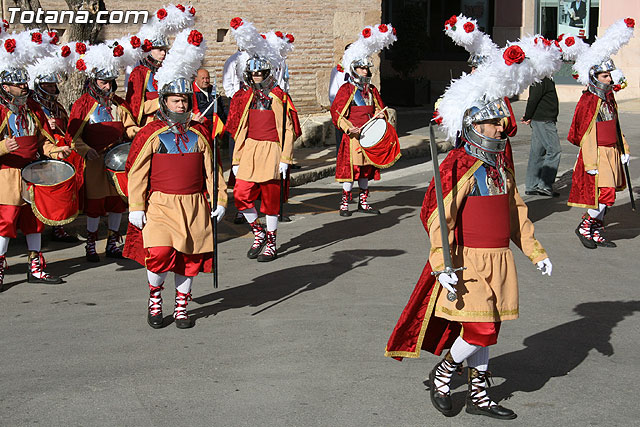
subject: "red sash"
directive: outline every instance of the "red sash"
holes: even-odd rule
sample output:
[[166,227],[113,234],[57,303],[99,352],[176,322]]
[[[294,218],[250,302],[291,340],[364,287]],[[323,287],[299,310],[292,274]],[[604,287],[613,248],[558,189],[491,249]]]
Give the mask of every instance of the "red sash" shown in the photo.
[[274,110],[263,110],[249,109],[248,126],[248,138],[260,141],[271,141],[278,142],[279,138],[276,126],[275,115]]
[[158,92],[156,91],[153,92],[147,91],[145,93],[145,100],[147,101],[157,99],[159,96]]
[[16,150],[1,156],[0,157],[0,164],[2,169],[9,168],[22,168],[32,161],[36,159],[38,151],[38,140],[36,136],[20,136],[14,138],[20,147]]
[[509,198],[508,194],[489,196],[471,196],[466,198],[458,216],[455,232],[455,237],[457,245],[474,248],[502,248],[509,247],[510,235],[510,217]]
[[354,126],[359,127],[365,124],[375,114],[375,108],[372,104],[371,106],[351,106],[349,114],[348,119]]
[[607,121],[596,122],[596,126],[597,146],[615,146],[618,141],[617,129],[615,120],[609,120]]
[[202,192],[204,187],[204,157],[202,152],[197,153],[175,154],[157,153],[152,156],[150,182],[150,191],[157,191],[168,194],[192,194]]
[[87,124],[83,131],[83,139],[86,144],[100,153],[111,146],[119,142],[123,139],[124,131],[124,126],[122,122],[118,121],[114,121],[110,122],[106,122]]

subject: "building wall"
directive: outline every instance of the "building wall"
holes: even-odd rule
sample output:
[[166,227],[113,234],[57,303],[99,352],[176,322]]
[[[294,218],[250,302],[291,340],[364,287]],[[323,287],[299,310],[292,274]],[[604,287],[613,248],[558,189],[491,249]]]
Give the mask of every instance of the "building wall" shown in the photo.
[[[218,89],[222,89],[221,80],[222,68],[225,60],[236,51],[237,46],[229,30],[229,23],[232,18],[239,16],[254,23],[259,31],[267,32],[274,29],[293,34],[295,38],[295,49],[289,56],[288,63],[290,74],[291,95],[297,108],[303,114],[319,112],[328,107],[328,87],[330,71],[340,58],[346,44],[355,41],[364,26],[381,23],[381,0],[351,0],[347,2],[339,0],[256,0],[250,1],[196,0],[189,3],[196,8],[196,28],[202,32],[207,42],[207,51],[204,67],[210,71],[212,77],[217,76]],[[163,3],[145,0],[133,2],[124,0],[105,0],[107,10],[130,9],[156,11]],[[137,32],[137,25],[108,25],[103,32],[105,39],[115,38],[124,34]],[[63,0],[40,0],[44,10],[60,10],[68,8]],[[217,41],[218,34],[227,31],[221,41]],[[5,17],[8,4],[4,1]]]

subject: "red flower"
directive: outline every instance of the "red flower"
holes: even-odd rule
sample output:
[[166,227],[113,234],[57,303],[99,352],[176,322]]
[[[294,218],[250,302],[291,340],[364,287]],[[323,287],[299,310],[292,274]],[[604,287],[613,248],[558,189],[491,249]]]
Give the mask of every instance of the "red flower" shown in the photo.
[[32,38],[31,36],[32,43],[33,42],[37,44],[41,44],[42,42],[42,34],[38,32],[35,32],[31,34]]
[[119,57],[123,55],[124,53],[124,49],[122,45],[117,45],[113,50],[113,56],[115,57]]
[[9,24],[7,20],[3,19],[2,22],[3,29],[5,30],[5,31],[9,29]]
[[371,35],[371,30],[370,28],[366,28],[362,31],[362,35],[366,38],[370,37]]
[[66,45],[61,48],[61,53],[62,57],[66,57],[65,58],[69,56],[71,52],[71,49]]
[[437,124],[439,125],[442,124],[443,119],[442,118],[439,114],[439,113],[437,110],[433,112],[433,121]]
[[79,59],[76,63],[76,68],[81,71],[83,71],[87,69],[87,67],[83,59]]
[[86,49],[87,49],[85,44],[81,42],[77,42],[75,45],[75,49],[77,53],[82,55],[82,54],[86,53]]
[[184,6],[180,4],[179,4],[175,6],[177,7],[177,8],[183,12],[185,12],[185,10],[186,10]]
[[504,52],[503,55],[505,62],[509,67],[514,64],[519,64],[523,62],[525,58],[525,53],[520,47],[516,45],[509,46]]
[[617,92],[621,90],[622,88],[623,87],[619,84],[615,84],[617,85],[613,85],[612,90],[613,88],[613,91]]
[[243,22],[241,18],[240,17],[236,17],[231,20],[230,25],[234,30],[236,30],[241,26],[243,25]]
[[395,26],[392,30],[392,34],[395,35],[396,35],[396,30]]
[[381,24],[378,26],[378,30],[382,33],[386,33],[388,30],[388,26],[385,24]]
[[552,43],[551,40],[549,40],[545,38],[542,38],[544,46],[551,46]]
[[15,39],[6,39],[4,43],[5,50],[10,53],[13,53],[16,47],[16,43]]
[[192,30],[189,35],[188,38],[188,42],[193,45],[196,46],[200,46],[203,40],[203,36],[200,32],[196,30]]
[[467,33],[471,33],[475,29],[475,25],[471,22],[466,22],[463,27],[464,29]]
[[344,72],[344,68],[339,64],[338,63],[337,68],[336,66],[338,72]]
[[51,38],[50,43],[51,44],[57,44],[59,40],[59,38],[56,31],[50,31],[49,30],[48,35]]
[[190,13],[193,17],[196,13],[196,11],[194,7],[191,7],[189,10]]
[[285,38],[284,37],[284,34],[280,31],[276,31],[275,34],[275,35],[281,39]]
[[449,18],[448,22],[450,22],[450,25],[453,26],[457,23],[457,17],[454,15],[453,15]]
[[571,75],[573,76],[572,77],[576,80],[579,78],[579,74],[575,73]]
[[150,52],[153,47],[151,40],[145,39],[142,45],[142,48],[143,52]]
[[263,39],[266,39],[266,35],[262,34],[260,34]]
[[556,47],[560,48],[560,45],[558,40],[555,40],[554,42]]
[[575,44],[575,39],[573,37],[569,37],[565,40],[565,44],[569,47]]
[[564,33],[560,35],[557,37],[557,39],[559,42],[562,41],[563,37],[564,37]]
[[291,34],[286,34],[286,38],[287,38],[289,43],[294,43],[295,39],[293,35]]
[[132,36],[130,40],[130,42],[131,46],[135,49],[139,48],[141,45],[141,40],[136,36]]
[[624,21],[628,28],[634,28],[635,24],[635,22],[633,18],[626,18]]
[[163,8],[162,8],[158,10],[156,16],[157,14],[158,19],[163,20],[167,15],[167,11]]

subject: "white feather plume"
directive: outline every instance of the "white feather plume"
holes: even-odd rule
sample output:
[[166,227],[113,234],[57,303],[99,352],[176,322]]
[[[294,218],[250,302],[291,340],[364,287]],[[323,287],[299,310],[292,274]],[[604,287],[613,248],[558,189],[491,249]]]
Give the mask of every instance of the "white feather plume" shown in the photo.
[[138,37],[140,43],[142,43],[145,41],[137,36],[127,35],[116,40],[116,42],[124,48],[124,53],[121,59],[121,64],[126,68],[131,67],[135,67],[143,58],[146,54],[140,44],[137,48],[132,45],[132,37]]
[[[450,37],[456,45],[463,47],[469,54],[479,56],[488,57],[499,50],[499,48],[488,35],[478,29],[478,25],[476,20],[460,14],[456,17],[457,21],[453,26],[447,23],[444,30],[446,35]],[[472,31],[467,32],[465,26],[469,22],[473,27]],[[468,24],[466,28],[471,28]]]
[[[7,34],[1,41],[2,45],[0,49],[0,72],[13,68],[25,68],[43,58],[50,56],[57,49],[56,45],[50,43],[51,39],[46,32],[42,35],[42,39],[40,43],[32,41],[32,34],[40,31],[37,30],[29,30],[18,33]],[[8,52],[6,48],[11,39],[15,42],[15,48],[12,52]]]
[[[351,65],[354,61],[366,58],[374,54],[391,45],[397,38],[394,33],[394,28],[389,24],[379,24],[381,25],[367,26],[360,34],[358,40],[352,43],[343,54],[342,65],[345,70],[349,70]],[[365,37],[363,33],[370,31],[370,36]]]
[[199,46],[189,43],[189,37],[192,31],[197,31],[190,29],[185,29],[177,35],[171,48],[168,52],[162,66],[155,75],[159,90],[167,84],[182,77],[189,81],[193,81],[194,76],[204,60],[206,49],[206,44],[203,38]]
[[[186,28],[194,27],[195,19],[195,14],[191,14],[192,5],[187,5],[184,12],[173,4],[169,4],[155,12],[152,17],[147,23],[142,25],[137,35],[144,42],[145,39],[151,40],[163,36],[172,36]],[[167,15],[162,20],[158,16],[158,11],[162,9],[166,10]]]
[[568,61],[575,61],[577,57],[581,55],[589,49],[589,45],[585,43],[583,39],[575,36],[566,36],[562,35],[559,42],[560,47],[562,51],[563,60]]
[[71,73],[75,70],[75,61],[71,58],[73,54],[71,53],[66,57],[62,57],[62,46],[58,46],[57,49],[52,56],[41,58],[27,68],[30,80],[29,82],[29,86],[32,90],[34,86],[34,80],[39,76],[49,75],[53,74],[58,75],[63,75]]
[[[266,36],[263,38],[256,28],[253,23],[240,18],[235,18],[231,22],[242,22],[239,26],[232,23],[231,31],[237,43],[239,49],[247,53],[249,58],[256,55],[268,61],[273,69],[276,69],[282,61],[282,57],[279,50],[274,47],[267,41]],[[246,64],[246,58],[243,63],[239,61],[246,56],[242,55],[238,59],[238,64],[243,72]],[[242,19],[240,21],[235,20]]]

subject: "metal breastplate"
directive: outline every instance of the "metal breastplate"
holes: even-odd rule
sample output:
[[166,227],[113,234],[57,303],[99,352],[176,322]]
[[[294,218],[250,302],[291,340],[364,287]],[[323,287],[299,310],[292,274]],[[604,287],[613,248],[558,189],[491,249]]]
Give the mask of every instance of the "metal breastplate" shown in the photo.
[[101,104],[97,104],[96,108],[94,109],[89,118],[89,124],[118,121],[115,116],[117,115],[112,113],[117,110],[116,106],[112,104],[111,113],[105,106]]
[[483,165],[474,172],[475,182],[474,187],[469,196],[490,196],[506,194],[507,193],[506,180],[506,174],[504,168],[492,168],[498,172],[494,179],[487,173],[488,169],[487,165]]
[[157,89],[155,88],[153,84],[155,73],[153,72],[151,72],[148,79],[146,89],[147,92],[157,92]]
[[11,112],[8,116],[8,125],[10,130],[13,137],[26,136],[30,136],[35,135],[35,123],[30,113],[25,113],[26,123],[26,127],[24,127],[24,123],[19,123],[17,115]]
[[189,129],[184,135],[187,137],[183,139],[171,131],[167,130],[159,135],[160,143],[156,153],[167,154],[178,154],[199,152],[198,141],[198,135]]
[[597,115],[597,119],[596,119],[598,122],[605,121],[613,120],[615,118],[615,114],[614,107],[607,102],[603,101],[604,102],[601,102],[600,108]]
[[356,91],[353,98],[352,105],[359,106],[368,106],[372,105],[372,97],[370,93],[369,96],[366,100],[361,89],[356,89]]

